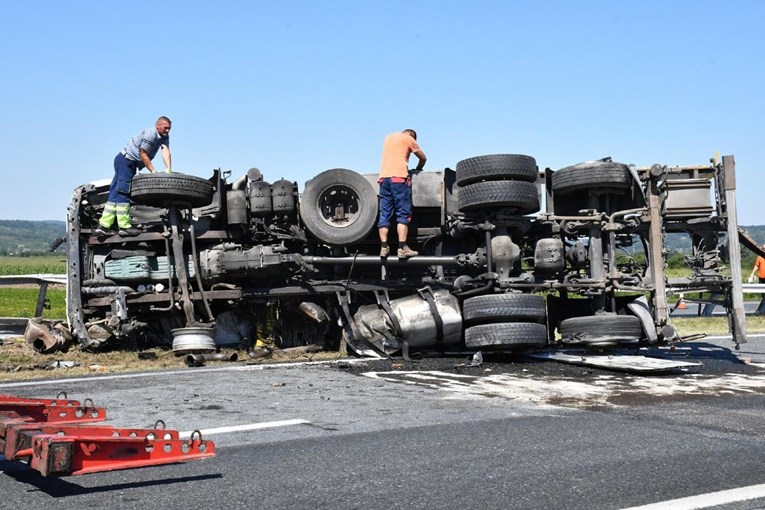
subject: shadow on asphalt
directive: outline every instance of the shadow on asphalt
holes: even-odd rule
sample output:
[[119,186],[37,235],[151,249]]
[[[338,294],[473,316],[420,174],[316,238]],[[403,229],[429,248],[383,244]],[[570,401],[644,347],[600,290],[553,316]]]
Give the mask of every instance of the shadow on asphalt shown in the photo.
[[139,481],[88,487],[71,482],[71,478],[44,477],[24,463],[6,460],[0,456],[0,471],[2,475],[10,477],[21,483],[25,483],[50,496],[58,498],[116,491],[146,487],[180,484],[223,478],[220,473],[172,478]]

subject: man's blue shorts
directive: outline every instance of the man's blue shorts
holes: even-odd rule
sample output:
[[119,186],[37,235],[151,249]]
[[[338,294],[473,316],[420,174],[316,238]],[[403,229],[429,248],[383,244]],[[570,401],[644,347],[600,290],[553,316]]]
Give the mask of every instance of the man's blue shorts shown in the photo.
[[407,178],[384,178],[379,180],[379,217],[378,228],[383,227],[391,227],[392,218],[395,217],[397,223],[407,225],[410,223],[412,215],[412,207],[411,180]]

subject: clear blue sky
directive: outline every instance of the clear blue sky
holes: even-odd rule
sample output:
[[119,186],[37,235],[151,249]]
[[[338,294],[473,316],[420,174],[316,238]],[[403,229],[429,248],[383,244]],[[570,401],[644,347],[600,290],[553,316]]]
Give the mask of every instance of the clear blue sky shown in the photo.
[[541,167],[557,168],[606,156],[640,166],[658,163],[673,165],[704,164],[717,152],[736,155],[740,224],[765,224],[763,201],[765,86],[765,4],[764,0],[599,2],[441,1],[156,1],[44,1],[2,2],[0,57],[3,71],[0,80],[0,219],[63,220],[76,185],[113,176],[113,158],[130,137],[164,114],[172,119],[173,170],[207,178],[218,166],[237,177],[254,165],[272,182],[283,177],[300,183],[324,169],[342,167],[367,172],[377,172],[383,136],[389,132],[411,127],[417,130],[431,170],[453,167],[461,159],[482,154],[515,153],[533,155]]

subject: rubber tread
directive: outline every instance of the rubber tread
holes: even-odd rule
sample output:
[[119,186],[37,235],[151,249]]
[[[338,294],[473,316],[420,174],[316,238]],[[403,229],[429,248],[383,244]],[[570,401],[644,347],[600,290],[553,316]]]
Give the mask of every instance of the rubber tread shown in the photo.
[[536,323],[511,323],[499,323],[473,326],[465,330],[465,341],[466,347],[476,349],[484,348],[501,349],[505,348],[512,349],[544,346],[547,342],[547,330],[545,325]]
[[465,300],[463,304],[463,322],[465,326],[501,322],[525,322],[546,323],[546,312],[545,299],[541,296],[530,294],[522,294],[506,293],[472,297]]
[[163,174],[154,173],[150,174],[139,174],[133,178],[131,186],[131,198],[136,204],[154,206],[165,206],[172,203],[182,203],[189,204],[193,207],[201,207],[210,203],[213,196],[213,186],[210,181],[199,177],[179,173]]
[[612,340],[617,341],[621,340],[634,341],[644,337],[642,326],[638,317],[630,315],[619,315],[608,313],[589,316],[575,317],[563,320],[558,329],[563,338],[575,339],[584,343],[602,342]]
[[509,179],[530,182],[536,182],[538,178],[538,171],[536,160],[531,156],[511,154],[496,154],[472,157],[458,162],[456,166],[456,181],[459,186],[485,180],[500,180]]
[[515,209],[519,214],[528,214],[539,210],[539,198],[536,184],[529,182],[507,180],[509,181],[486,181],[469,184],[459,189],[458,204],[460,211],[467,212],[485,209],[494,209],[502,207]]
[[581,190],[625,190],[631,187],[633,179],[626,165],[613,162],[594,162],[592,163],[584,163],[563,168],[553,173],[551,185],[553,193],[562,196]]

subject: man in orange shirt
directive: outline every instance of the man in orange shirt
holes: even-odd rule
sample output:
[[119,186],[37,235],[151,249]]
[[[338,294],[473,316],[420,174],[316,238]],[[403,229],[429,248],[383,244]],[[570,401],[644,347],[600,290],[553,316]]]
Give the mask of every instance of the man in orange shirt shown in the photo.
[[[753,283],[755,272],[757,272],[758,278],[760,284],[765,284],[765,259],[761,255],[756,258],[755,264],[748,280],[749,283]],[[761,315],[765,314],[765,297],[763,297],[756,310],[754,313],[756,315]],[[763,244],[761,249],[765,250],[765,244]]]
[[397,132],[387,135],[384,140],[381,167],[378,183],[380,188],[379,195],[379,217],[378,226],[381,243],[380,257],[385,257],[389,255],[388,235],[394,215],[397,224],[398,248],[397,253],[398,257],[405,259],[419,254],[407,246],[408,228],[412,215],[411,179],[409,175],[409,158],[412,153],[420,159],[414,172],[422,171],[427,158],[416,142],[417,135],[413,129],[407,129],[402,132]]

